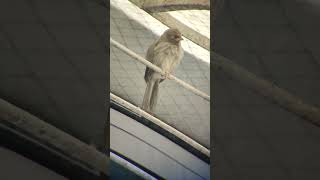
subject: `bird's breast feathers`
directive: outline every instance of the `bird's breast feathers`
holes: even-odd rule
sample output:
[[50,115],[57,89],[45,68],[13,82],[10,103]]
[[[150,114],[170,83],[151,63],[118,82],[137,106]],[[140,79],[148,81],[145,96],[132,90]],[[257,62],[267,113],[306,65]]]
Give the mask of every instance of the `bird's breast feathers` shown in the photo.
[[181,46],[178,46],[171,43],[165,42],[159,42],[154,48],[154,59],[153,63],[157,65],[166,69],[170,67],[173,64],[178,64],[180,61],[182,57],[183,50],[182,50]]

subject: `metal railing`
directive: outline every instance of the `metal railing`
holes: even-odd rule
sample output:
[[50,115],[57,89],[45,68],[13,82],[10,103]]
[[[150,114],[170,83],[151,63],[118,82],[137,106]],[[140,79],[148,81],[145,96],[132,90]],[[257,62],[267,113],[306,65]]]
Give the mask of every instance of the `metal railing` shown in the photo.
[[[110,98],[114,101],[128,109],[139,115],[143,117],[174,135],[188,144],[194,148],[208,157],[210,157],[210,150],[206,148],[197,142],[176,129],[163,122],[163,121],[155,117],[144,111],[140,108],[111,93],[110,94]],[[153,64],[147,60],[143,58],[128,48],[116,41],[111,38],[110,39],[110,44],[119,49],[133,58],[138,61],[142,63],[153,70],[162,74],[162,76],[166,74],[157,66]],[[190,91],[208,101],[210,101],[210,96],[203,92],[197,89],[191,85],[176,77],[171,74],[170,73],[169,78],[185,88]]]
[[[130,56],[136,60],[142,63],[147,66],[153,70],[162,74],[163,75],[165,75],[165,73],[157,66],[148,61],[129,49],[118,42],[110,38],[110,44],[114,46]],[[171,79],[188,90],[201,97],[208,101],[210,101],[210,96],[203,92],[197,89],[191,85],[176,77],[171,74],[169,76],[170,80]]]
[[141,116],[162,128],[163,129],[174,135],[188,144],[194,148],[208,157],[210,157],[210,150],[209,150],[194,140],[184,134],[176,129],[165,123],[161,120],[151,115],[140,108],[115,95],[112,93],[110,93],[110,99],[115,102],[133,112]]

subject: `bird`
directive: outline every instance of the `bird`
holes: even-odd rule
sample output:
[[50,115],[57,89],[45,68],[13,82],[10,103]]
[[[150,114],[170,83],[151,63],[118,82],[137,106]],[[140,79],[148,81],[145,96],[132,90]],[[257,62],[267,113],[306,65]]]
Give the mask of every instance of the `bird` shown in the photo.
[[142,105],[142,109],[149,113],[153,115],[157,103],[159,90],[159,84],[166,79],[170,79],[168,75],[172,74],[178,64],[180,64],[184,54],[183,48],[181,46],[181,40],[183,40],[181,32],[176,28],[170,28],[165,31],[155,42],[150,45],[147,51],[146,56],[146,60],[147,60],[157,66],[165,72],[164,76],[148,67],[146,67],[144,78],[146,83],[146,87],[143,99]]

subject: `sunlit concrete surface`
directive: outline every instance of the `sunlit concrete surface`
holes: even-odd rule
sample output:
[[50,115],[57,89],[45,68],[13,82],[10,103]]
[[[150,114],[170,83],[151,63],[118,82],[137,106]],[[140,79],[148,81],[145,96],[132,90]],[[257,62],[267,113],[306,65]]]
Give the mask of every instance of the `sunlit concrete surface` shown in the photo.
[[[162,34],[167,28],[167,27],[147,13],[136,6],[130,2],[126,0],[112,0],[110,1],[111,7],[110,11],[111,21],[117,19],[123,19],[125,15],[126,16],[129,16],[128,17],[124,19],[128,19],[130,17],[131,20],[136,22],[137,23],[142,27],[146,28],[147,29],[155,35],[158,36]],[[184,50],[194,55],[198,59],[202,61],[209,62],[210,60],[210,52],[205,49],[199,46],[191,41],[187,39],[184,41],[182,41],[182,46]],[[116,9],[124,13],[122,14],[124,15],[117,16],[120,14],[114,14],[113,8],[114,10]],[[112,31],[112,23],[113,22],[110,22],[110,27]],[[144,34],[141,30],[139,34],[140,35],[144,36],[142,35]],[[126,25],[127,23],[126,22],[122,22],[122,24]],[[112,33],[110,31],[111,35],[112,37]],[[125,27],[129,28],[128,26]]]
[[[155,116],[182,132],[206,147],[210,148],[210,103],[207,101],[187,90],[170,80],[167,80],[160,84],[160,93],[159,102],[156,109]],[[111,7],[110,32],[112,38],[135,52],[144,58],[147,48],[168,28],[153,17],[130,2],[125,0],[111,0]],[[137,106],[141,106],[142,100],[146,86],[143,78],[145,69],[145,65],[138,62],[115,47],[111,47],[110,62],[110,84],[111,92]],[[185,38],[182,45],[185,50],[185,55],[181,63],[175,71],[175,75],[179,78],[200,90],[210,95],[210,82],[209,51],[197,45],[191,41]]]
[[206,10],[182,10],[180,11],[172,11],[168,12],[170,15],[174,17],[181,22],[194,30],[208,38],[210,38],[210,11]]
[[210,1],[208,0],[129,0],[134,3],[141,8],[149,12],[148,10],[150,10],[150,7],[153,7],[152,10],[157,12],[161,12],[173,10],[200,9],[204,9],[209,10],[210,8]]

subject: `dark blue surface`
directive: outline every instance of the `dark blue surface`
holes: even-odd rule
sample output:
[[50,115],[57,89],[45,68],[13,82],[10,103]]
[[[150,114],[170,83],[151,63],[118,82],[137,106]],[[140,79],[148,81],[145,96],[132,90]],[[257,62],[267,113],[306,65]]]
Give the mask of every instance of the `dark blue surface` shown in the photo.
[[110,161],[111,168],[110,170],[111,174],[110,179],[113,180],[131,180],[139,180],[144,179],[139,176],[128,170],[122,166],[112,161]]

